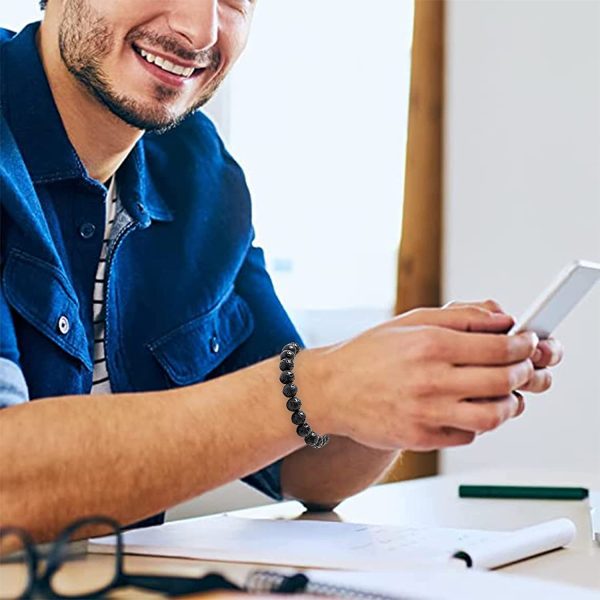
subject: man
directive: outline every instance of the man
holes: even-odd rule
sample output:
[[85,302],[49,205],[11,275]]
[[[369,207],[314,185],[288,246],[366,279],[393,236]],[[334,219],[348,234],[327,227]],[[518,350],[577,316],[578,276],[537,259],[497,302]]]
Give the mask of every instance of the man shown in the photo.
[[295,381],[311,428],[332,438],[323,449],[308,448],[291,423],[279,381],[280,349],[299,337],[272,289],[261,250],[253,246],[249,196],[240,169],[224,148],[211,122],[197,109],[209,99],[244,49],[255,6],[248,0],[48,0],[42,25],[32,24],[16,35],[3,31],[1,57],[2,157],[0,173],[2,204],[0,402],[0,522],[27,528],[39,540],[49,540],[74,517],[104,513],[126,524],[149,518],[170,506],[240,477],[274,498],[296,498],[314,508],[328,509],[377,480],[403,449],[423,450],[470,443],[477,434],[495,428],[524,409],[518,389],[541,393],[550,386],[549,367],[561,360],[558,342],[539,342],[533,334],[505,336],[513,320],[493,302],[412,311],[344,343],[300,352],[294,361]]

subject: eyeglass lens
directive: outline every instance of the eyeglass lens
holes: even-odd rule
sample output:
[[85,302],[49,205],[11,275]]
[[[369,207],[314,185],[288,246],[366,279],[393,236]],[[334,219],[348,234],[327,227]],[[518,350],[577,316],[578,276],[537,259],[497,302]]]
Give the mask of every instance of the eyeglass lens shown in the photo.
[[21,598],[27,591],[30,585],[30,580],[32,576],[31,565],[31,560],[24,538],[15,532],[9,531],[0,533],[0,598],[3,600],[10,600]]
[[59,566],[52,574],[49,581],[50,586],[55,594],[65,597],[73,597],[91,594],[102,590],[114,582],[118,569],[118,560],[115,554],[96,556],[91,560],[86,551],[87,542],[79,540],[89,537],[90,533],[89,523],[72,531],[70,537],[63,539],[61,544],[55,549],[59,554],[58,560]]

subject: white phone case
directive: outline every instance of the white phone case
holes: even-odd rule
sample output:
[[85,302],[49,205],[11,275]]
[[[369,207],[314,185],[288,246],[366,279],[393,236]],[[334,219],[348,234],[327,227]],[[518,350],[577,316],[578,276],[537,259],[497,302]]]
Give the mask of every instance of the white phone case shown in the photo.
[[510,331],[509,335],[517,334],[526,331],[534,331],[540,339],[547,339],[559,324],[584,297],[600,279],[600,264],[581,260],[572,263],[562,270],[556,280],[542,293],[517,322]]

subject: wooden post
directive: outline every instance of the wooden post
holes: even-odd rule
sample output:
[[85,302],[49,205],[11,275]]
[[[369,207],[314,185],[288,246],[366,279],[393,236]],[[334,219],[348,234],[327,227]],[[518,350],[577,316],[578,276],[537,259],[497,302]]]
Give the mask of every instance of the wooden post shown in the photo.
[[[410,93],[406,171],[402,234],[398,265],[396,314],[421,306],[439,306],[441,302],[442,193],[443,155],[444,47],[444,26],[445,0],[416,0],[415,6]],[[438,464],[436,452],[426,453],[405,452],[388,476],[388,480],[409,479],[436,474]]]

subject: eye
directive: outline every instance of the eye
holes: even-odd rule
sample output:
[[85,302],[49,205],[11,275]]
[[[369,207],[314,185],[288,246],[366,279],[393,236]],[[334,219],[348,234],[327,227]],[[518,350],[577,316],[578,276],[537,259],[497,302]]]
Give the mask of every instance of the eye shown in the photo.
[[256,0],[224,0],[224,4],[228,6],[245,14],[256,2]]

